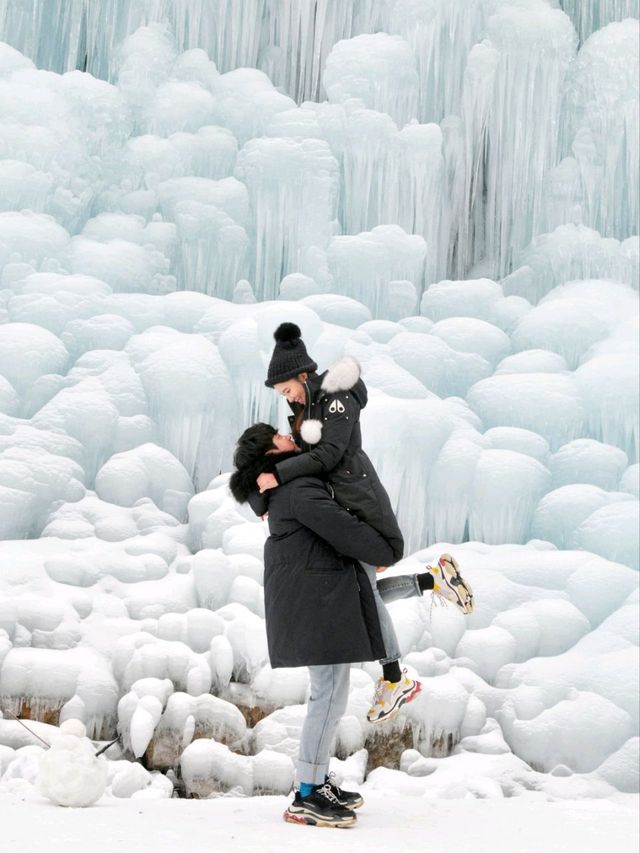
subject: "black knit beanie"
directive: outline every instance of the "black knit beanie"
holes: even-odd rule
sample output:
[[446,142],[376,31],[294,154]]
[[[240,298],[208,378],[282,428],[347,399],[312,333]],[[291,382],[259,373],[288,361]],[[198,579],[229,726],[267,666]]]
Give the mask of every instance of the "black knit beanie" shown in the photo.
[[268,369],[268,377],[264,384],[268,387],[272,387],[277,383],[285,381],[294,377],[303,372],[312,373],[317,371],[317,365],[310,357],[301,338],[300,328],[295,323],[282,323],[275,331],[274,336],[276,343]]

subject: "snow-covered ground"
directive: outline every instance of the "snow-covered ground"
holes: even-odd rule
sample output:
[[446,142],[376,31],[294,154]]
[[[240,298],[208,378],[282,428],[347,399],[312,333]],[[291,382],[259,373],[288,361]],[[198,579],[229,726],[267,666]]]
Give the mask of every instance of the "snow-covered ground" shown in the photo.
[[604,850],[633,853],[638,849],[638,814],[636,804],[621,796],[618,801],[588,800],[549,802],[543,795],[500,801],[473,800],[435,800],[414,796],[396,796],[364,786],[362,790],[367,802],[358,814],[358,825],[348,830],[311,830],[283,822],[281,815],[288,801],[283,797],[240,798],[226,797],[204,801],[186,801],[104,800],[90,810],[59,809],[38,796],[12,794],[0,798],[0,820],[4,849],[17,853],[34,853],[45,842],[50,853],[86,853],[87,848],[98,853],[151,850],[161,853],[209,853],[213,850],[232,853],[280,853],[284,850],[317,852],[362,850],[379,853],[392,851],[450,853],[600,853]]

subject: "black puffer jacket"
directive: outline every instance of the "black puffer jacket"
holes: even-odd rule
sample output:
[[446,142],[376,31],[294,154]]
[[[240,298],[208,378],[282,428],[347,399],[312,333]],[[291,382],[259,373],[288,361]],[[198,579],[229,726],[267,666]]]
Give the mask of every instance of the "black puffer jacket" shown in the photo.
[[347,357],[341,359],[322,375],[311,375],[306,383],[306,403],[304,407],[304,420],[299,432],[295,430],[295,416],[302,407],[292,404],[294,415],[289,418],[296,441],[306,452],[279,462],[275,467],[275,474],[280,484],[285,484],[299,477],[311,475],[324,477],[331,485],[337,502],[382,534],[392,548],[392,564],[401,559],[404,551],[404,541],[388,496],[371,461],[362,448],[360,424],[360,411],[367,405],[367,389],[360,376],[360,367],[355,359]]
[[385,565],[391,563],[392,549],[381,535],[341,507],[331,496],[326,483],[315,477],[302,476],[262,495],[253,493],[249,501],[258,515],[268,510],[270,535],[265,544],[264,559],[265,567],[264,584],[266,628],[271,666],[275,668],[346,663],[374,660],[384,657],[385,653],[372,589],[359,560],[373,564]]

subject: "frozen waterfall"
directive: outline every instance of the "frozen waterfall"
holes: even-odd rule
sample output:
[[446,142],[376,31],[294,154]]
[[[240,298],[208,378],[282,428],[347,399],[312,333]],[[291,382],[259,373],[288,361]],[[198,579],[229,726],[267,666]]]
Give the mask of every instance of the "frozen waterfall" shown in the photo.
[[[238,433],[259,419],[288,430],[286,403],[264,384],[277,324],[296,322],[320,371],[346,355],[358,359],[370,397],[361,417],[363,444],[389,493],[406,541],[405,557],[389,574],[419,572],[446,550],[456,555],[477,596],[473,615],[431,606],[430,597],[391,604],[404,662],[428,689],[401,713],[392,734],[372,735],[365,721],[378,664],[352,668],[348,709],[338,728],[338,781],[446,798],[622,798],[637,789],[637,594],[640,547],[639,317],[639,0],[0,0],[0,708],[29,717],[47,739],[64,719],[81,718],[91,737],[122,737],[109,773],[109,797],[168,798],[180,777],[189,795],[289,793],[308,686],[304,669],[271,670],[264,624],[264,522],[233,500],[227,485]],[[38,750],[0,713],[0,791],[26,792],[37,774]],[[407,740],[393,769],[373,767]]]

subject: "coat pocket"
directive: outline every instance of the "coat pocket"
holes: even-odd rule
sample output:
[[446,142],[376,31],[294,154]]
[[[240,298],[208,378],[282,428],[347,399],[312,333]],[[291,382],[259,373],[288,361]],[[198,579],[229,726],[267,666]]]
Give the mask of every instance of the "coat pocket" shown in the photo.
[[321,576],[329,578],[340,579],[346,575],[348,571],[352,571],[352,569],[344,567],[335,567],[335,568],[324,566],[307,566],[304,570],[305,575]]
[[354,473],[348,469],[343,469],[330,473],[330,483],[333,489],[335,500],[343,507],[362,519],[368,521],[380,515],[381,510],[373,483],[367,473]]

